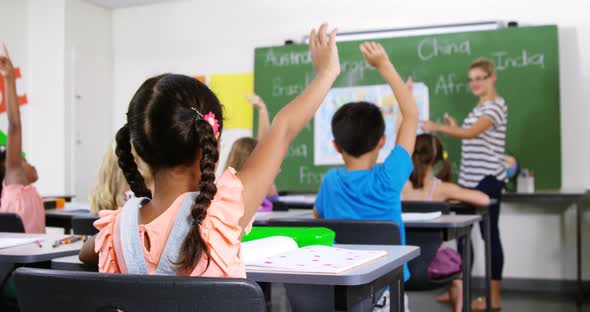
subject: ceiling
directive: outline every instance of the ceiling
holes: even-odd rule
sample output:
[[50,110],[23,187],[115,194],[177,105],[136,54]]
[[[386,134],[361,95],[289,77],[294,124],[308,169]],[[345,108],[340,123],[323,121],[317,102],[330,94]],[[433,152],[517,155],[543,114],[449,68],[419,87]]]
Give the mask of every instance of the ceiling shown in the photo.
[[92,3],[93,3],[102,7],[114,9],[120,8],[124,8],[136,6],[140,6],[149,5],[157,3],[173,2],[182,0],[85,0]]

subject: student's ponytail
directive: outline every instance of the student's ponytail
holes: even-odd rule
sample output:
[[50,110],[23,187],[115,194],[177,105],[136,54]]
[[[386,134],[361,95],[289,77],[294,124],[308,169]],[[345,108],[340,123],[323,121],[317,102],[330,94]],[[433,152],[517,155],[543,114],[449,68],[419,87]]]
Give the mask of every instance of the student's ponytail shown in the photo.
[[450,162],[446,159],[444,159],[439,162],[443,165],[442,166],[438,172],[436,173],[436,177],[442,181],[445,182],[451,182],[452,178],[452,168]]
[[436,175],[436,177],[446,182],[451,181],[451,166],[446,157],[442,142],[435,136],[428,134],[419,134],[416,139],[415,149],[412,157],[414,169],[410,176],[410,180],[414,188],[419,189],[424,187],[424,182],[428,169],[438,163],[442,163],[442,168]]
[[424,185],[424,181],[426,172],[428,165],[424,164],[419,158],[420,157],[415,154],[413,155],[414,169],[410,176],[410,180],[412,184],[413,188],[419,189],[423,187]]
[[452,178],[452,167],[450,162],[448,158],[447,152],[445,151],[443,146],[441,140],[435,136],[432,136],[435,145],[436,155],[435,159],[436,163],[441,163],[442,167],[441,166],[440,170],[434,175],[439,179],[444,182],[451,182]]

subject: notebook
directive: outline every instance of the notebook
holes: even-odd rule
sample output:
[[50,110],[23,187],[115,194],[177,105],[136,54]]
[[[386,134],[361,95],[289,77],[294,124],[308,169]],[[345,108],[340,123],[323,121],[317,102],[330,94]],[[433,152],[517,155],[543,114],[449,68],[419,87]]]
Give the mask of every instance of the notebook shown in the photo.
[[310,204],[314,204],[317,196],[315,195],[309,194],[311,195],[286,195],[280,196],[280,201],[287,203],[297,203]]
[[19,246],[33,243],[40,240],[42,238],[0,238],[0,249],[2,249]]
[[388,255],[385,250],[357,250],[317,245],[298,248],[294,240],[288,237],[271,237],[266,239],[256,240],[242,244],[242,254],[247,270],[254,271],[274,271],[291,272],[333,274],[341,273]]
[[443,212],[439,211],[435,211],[437,212],[419,213],[402,213],[402,221],[405,222],[426,221],[435,219],[441,216]]

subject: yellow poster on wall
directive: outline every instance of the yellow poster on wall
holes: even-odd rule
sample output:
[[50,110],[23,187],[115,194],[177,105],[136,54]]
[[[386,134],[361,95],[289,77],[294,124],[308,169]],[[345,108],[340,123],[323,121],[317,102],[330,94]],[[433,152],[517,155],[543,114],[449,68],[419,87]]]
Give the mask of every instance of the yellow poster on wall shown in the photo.
[[209,76],[209,86],[217,96],[224,108],[224,128],[227,129],[237,128],[242,129],[253,129],[253,109],[251,104],[246,100],[245,95],[251,96],[253,92],[253,73],[240,73],[238,74],[218,74]]

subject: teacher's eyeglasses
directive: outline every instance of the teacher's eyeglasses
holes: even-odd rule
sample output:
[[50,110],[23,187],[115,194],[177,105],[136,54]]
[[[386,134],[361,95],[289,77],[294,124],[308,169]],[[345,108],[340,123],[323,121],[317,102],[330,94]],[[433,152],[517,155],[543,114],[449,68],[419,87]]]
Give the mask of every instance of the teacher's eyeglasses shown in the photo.
[[474,78],[469,77],[468,80],[469,83],[477,82],[481,82],[488,79],[490,77],[489,73],[488,75],[481,77],[482,76],[478,77],[472,77]]

